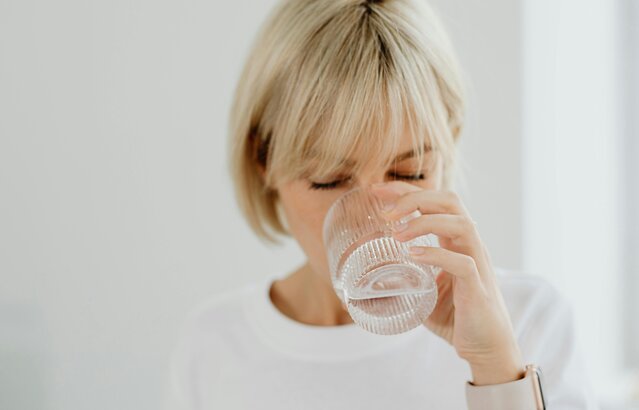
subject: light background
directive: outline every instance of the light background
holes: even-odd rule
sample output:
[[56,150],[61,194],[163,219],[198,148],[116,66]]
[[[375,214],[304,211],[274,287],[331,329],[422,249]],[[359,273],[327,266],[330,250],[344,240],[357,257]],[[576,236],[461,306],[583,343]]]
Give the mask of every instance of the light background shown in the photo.
[[[290,241],[282,248],[265,247],[249,230],[235,206],[225,159],[228,114],[232,92],[255,31],[275,2],[271,0],[240,0],[224,2],[148,0],[79,1],[0,0],[0,409],[156,409],[160,404],[168,354],[182,318],[198,301],[273,273],[290,271],[304,260],[298,247]],[[559,70],[581,68],[579,56],[570,59],[570,47],[556,55],[554,47],[577,20],[564,21],[555,32],[539,37],[551,19],[576,7],[604,13],[608,26],[596,26],[606,35],[615,20],[608,2],[561,2],[522,0],[439,0],[432,3],[440,9],[470,83],[468,118],[460,147],[468,184],[458,188],[497,266],[514,269],[528,269],[555,282],[584,310],[597,291],[596,271],[581,294],[570,290],[576,274],[561,255],[570,255],[542,229],[554,207],[580,198],[546,200],[560,169],[570,169],[573,157],[555,158],[548,169],[536,155],[551,140],[569,144],[558,154],[571,152],[571,139],[553,139],[565,134],[564,121],[545,122],[546,114],[563,115],[545,102],[559,95],[559,108],[572,107],[570,121],[585,114],[571,104],[574,90],[553,86],[572,76]],[[597,370],[612,359],[601,351],[605,348],[620,349],[619,322],[606,339],[586,346]],[[613,281],[600,302],[611,310],[594,312],[600,325],[618,312],[612,298],[618,295]],[[601,90],[608,91],[608,72],[617,66],[601,64],[588,73],[599,73]],[[603,328],[586,329],[588,315],[579,320],[585,338]],[[565,225],[569,236],[581,221],[574,220]],[[604,52],[609,44],[605,37],[593,52]],[[549,56],[560,56],[556,65],[545,65]],[[576,175],[560,173],[568,186]],[[603,158],[604,166],[613,163],[613,153]],[[554,268],[546,259],[546,251],[553,253]],[[613,375],[619,372],[617,364],[606,369]],[[617,177],[606,173],[598,183]],[[618,203],[604,203],[606,212]],[[603,233],[614,236],[616,227]]]

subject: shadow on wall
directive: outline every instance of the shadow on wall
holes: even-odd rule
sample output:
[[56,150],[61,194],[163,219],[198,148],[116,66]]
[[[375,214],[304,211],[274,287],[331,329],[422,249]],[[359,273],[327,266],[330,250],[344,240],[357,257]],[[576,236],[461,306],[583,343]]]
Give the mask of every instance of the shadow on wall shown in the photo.
[[39,410],[46,408],[46,354],[44,318],[41,310],[33,305],[21,304],[0,304],[0,409],[24,410],[29,409]]

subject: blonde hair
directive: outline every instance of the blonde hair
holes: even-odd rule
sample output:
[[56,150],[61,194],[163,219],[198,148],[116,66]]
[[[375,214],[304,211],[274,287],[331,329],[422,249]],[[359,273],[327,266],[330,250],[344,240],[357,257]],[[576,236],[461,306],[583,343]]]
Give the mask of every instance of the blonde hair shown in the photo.
[[456,157],[456,145],[461,129],[465,105],[459,68],[450,41],[434,11],[421,0],[283,0],[273,10],[258,31],[236,87],[230,114],[230,168],[238,203],[249,224],[260,238],[279,243],[274,234],[288,234],[278,209],[275,181],[286,181],[304,176],[327,176],[344,165],[344,158],[356,152],[370,161],[353,165],[352,173],[372,164],[387,167],[396,153],[403,133],[408,129],[420,168],[423,163],[423,146],[437,152],[444,163],[443,188],[451,188]]

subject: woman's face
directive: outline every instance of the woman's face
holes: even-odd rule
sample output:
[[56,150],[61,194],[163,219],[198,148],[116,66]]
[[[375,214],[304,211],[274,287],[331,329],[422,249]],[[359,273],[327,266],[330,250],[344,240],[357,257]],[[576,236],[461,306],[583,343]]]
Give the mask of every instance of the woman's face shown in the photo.
[[[409,138],[405,138],[399,149],[399,158],[390,169],[368,169],[360,175],[351,175],[347,173],[339,173],[322,180],[299,179],[276,186],[290,232],[300,245],[307,257],[312,270],[322,278],[330,283],[330,278],[325,250],[322,239],[322,227],[324,218],[329,208],[336,199],[350,189],[356,186],[367,186],[374,183],[395,180],[403,180],[425,189],[441,190],[442,176],[443,172],[442,161],[437,161],[436,151],[429,151],[425,152],[423,168],[419,168],[417,158],[406,153],[411,152],[411,143]],[[367,158],[351,158],[350,161],[365,161]]]

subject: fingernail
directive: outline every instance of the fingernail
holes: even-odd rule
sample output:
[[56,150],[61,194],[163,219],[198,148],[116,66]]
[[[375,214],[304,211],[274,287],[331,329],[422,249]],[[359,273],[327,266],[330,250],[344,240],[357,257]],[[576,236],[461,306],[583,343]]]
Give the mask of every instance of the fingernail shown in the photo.
[[409,250],[410,253],[414,255],[424,254],[424,248],[422,247],[410,247]]
[[404,221],[400,221],[399,223],[393,226],[394,230],[397,232],[401,232],[407,229],[408,227],[408,223]]

